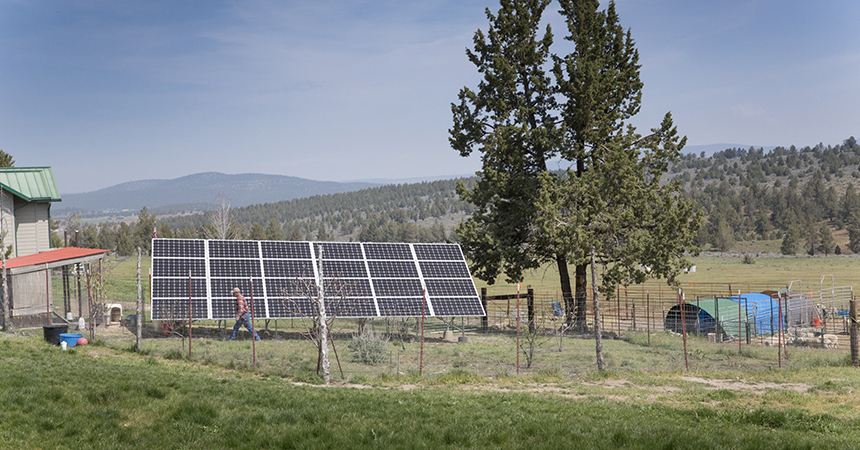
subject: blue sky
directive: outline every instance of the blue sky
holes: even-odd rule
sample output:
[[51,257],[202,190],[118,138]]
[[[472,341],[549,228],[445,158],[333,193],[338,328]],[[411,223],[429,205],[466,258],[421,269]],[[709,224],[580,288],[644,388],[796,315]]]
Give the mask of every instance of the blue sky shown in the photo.
[[[393,179],[471,174],[480,168],[479,158],[463,159],[447,143],[451,104],[462,86],[475,87],[480,77],[464,56],[477,28],[487,29],[484,8],[499,8],[489,0],[358,1],[122,1],[104,0],[58,1],[0,0],[0,148],[13,155],[18,166],[52,166],[62,193],[84,192],[139,179],[173,178],[200,172],[280,174],[329,181],[381,178]],[[860,132],[860,32],[860,1],[740,1],[620,0],[616,3],[622,25],[631,30],[640,53],[644,86],[642,111],[633,122],[643,131],[658,125],[664,113],[671,110],[680,133],[687,135],[691,146],[725,143],[761,146],[835,144]],[[546,13],[558,43],[565,32],[554,3]]]

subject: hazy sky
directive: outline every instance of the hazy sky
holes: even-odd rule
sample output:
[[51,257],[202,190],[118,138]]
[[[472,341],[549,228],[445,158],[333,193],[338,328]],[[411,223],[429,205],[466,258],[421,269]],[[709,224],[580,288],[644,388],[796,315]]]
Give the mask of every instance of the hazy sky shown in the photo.
[[[57,1],[0,0],[0,149],[12,154],[18,166],[52,166],[61,192],[74,194],[138,179],[173,178],[205,171],[276,174],[331,181],[471,174],[481,167],[478,158],[463,159],[449,147],[450,106],[463,86],[475,87],[480,77],[464,55],[477,28],[488,29],[484,9],[498,10],[498,4],[485,0],[356,1],[126,1],[104,0]],[[852,135],[860,137],[860,1],[722,1],[618,0],[617,7],[623,27],[630,28],[642,58],[643,108],[635,122],[642,132],[657,125],[668,110],[690,145],[735,143],[755,146],[837,144]],[[566,34],[553,3],[547,11],[557,42]]]

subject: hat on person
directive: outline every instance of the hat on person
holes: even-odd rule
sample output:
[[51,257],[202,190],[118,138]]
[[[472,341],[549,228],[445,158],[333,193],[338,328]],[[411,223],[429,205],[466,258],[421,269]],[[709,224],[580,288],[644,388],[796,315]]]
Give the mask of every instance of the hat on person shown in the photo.
[[240,291],[241,290],[237,287],[234,287],[231,292],[231,293],[236,294],[234,293],[239,293]]

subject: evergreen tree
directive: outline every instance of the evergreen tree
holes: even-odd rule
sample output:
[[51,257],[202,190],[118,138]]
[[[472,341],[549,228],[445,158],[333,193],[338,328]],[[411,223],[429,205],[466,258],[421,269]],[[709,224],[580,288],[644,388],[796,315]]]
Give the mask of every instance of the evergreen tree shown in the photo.
[[303,239],[301,232],[301,230],[297,227],[293,227],[292,229],[288,240],[291,241],[302,241]]
[[155,229],[156,219],[156,215],[153,213],[149,213],[149,209],[145,206],[139,211],[138,220],[134,227],[134,233],[132,245],[134,247],[140,247],[144,254],[149,254],[151,249],[151,243]]
[[717,215],[719,216],[714,216],[716,221],[712,234],[712,241],[711,243],[715,249],[725,253],[735,245],[734,233],[727,223],[724,217]]
[[253,222],[253,223],[250,229],[249,236],[249,240],[266,240],[266,232],[264,228],[257,222]]
[[[544,70],[550,62],[550,47],[554,39],[549,25],[542,34],[539,29],[543,13],[550,0],[502,0],[500,9],[494,16],[488,8],[486,12],[489,23],[487,35],[479,29],[474,36],[474,49],[465,51],[469,59],[483,76],[476,92],[466,86],[459,91],[459,104],[452,104],[453,128],[449,130],[451,146],[465,158],[476,150],[482,153],[483,166],[476,185],[470,190],[460,183],[456,189],[461,198],[475,206],[475,213],[456,228],[464,251],[469,259],[475,276],[492,284],[503,274],[509,282],[520,282],[526,270],[536,268],[546,261],[557,260],[563,274],[567,273],[567,254],[536,246],[534,221],[537,215],[536,200],[539,193],[539,175],[548,173],[546,161],[558,154],[560,145],[552,78]],[[562,279],[563,292],[570,292],[569,278],[565,287]]]
[[782,254],[787,255],[792,255],[796,254],[797,247],[800,242],[800,238],[801,232],[795,227],[790,227],[787,231],[783,239],[781,246],[781,250]]
[[813,256],[815,255],[815,251],[818,247],[819,240],[820,234],[819,227],[815,216],[810,216],[812,217],[808,217],[807,222],[805,229],[806,233],[806,241],[808,252],[808,254]]
[[12,155],[9,154],[2,150],[0,150],[0,167],[14,167],[15,163],[14,159],[13,159]]
[[860,253],[860,221],[854,220],[848,225],[847,229],[849,238],[848,247],[853,253]]
[[848,223],[854,221],[853,216],[860,216],[860,195],[856,191],[853,183],[849,183],[843,196],[841,203],[839,216],[844,222]]
[[128,224],[124,222],[120,222],[119,229],[117,233],[117,253],[121,256],[130,256],[135,251],[134,238],[132,230]]
[[828,226],[824,225],[820,227],[819,234],[819,238],[818,251],[824,253],[826,257],[830,255],[828,254],[833,251],[836,245],[835,240],[833,236],[831,228]]
[[268,223],[265,230],[265,240],[280,241],[286,240],[286,235],[282,227],[280,222],[275,218],[271,218]]

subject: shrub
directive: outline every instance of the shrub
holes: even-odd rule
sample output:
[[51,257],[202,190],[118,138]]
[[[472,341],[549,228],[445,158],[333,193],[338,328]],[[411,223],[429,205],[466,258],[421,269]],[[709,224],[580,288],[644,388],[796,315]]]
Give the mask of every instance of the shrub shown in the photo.
[[356,360],[369,365],[378,365],[384,363],[387,357],[387,348],[388,338],[371,331],[364,331],[364,332],[354,335],[348,347],[352,352]]
[[756,262],[755,258],[751,255],[749,254],[745,254],[743,258],[743,264],[755,264]]

